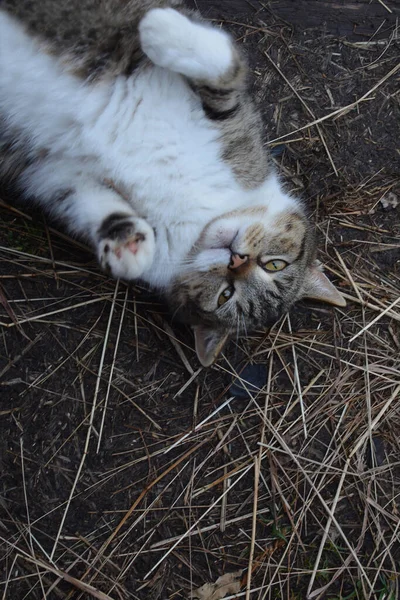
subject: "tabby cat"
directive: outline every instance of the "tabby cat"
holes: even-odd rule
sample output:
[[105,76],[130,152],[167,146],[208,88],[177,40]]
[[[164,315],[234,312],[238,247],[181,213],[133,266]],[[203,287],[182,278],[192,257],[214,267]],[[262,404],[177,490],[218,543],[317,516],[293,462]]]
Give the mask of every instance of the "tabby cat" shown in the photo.
[[270,164],[263,142],[261,118],[246,89],[246,61],[230,36],[185,7],[181,0],[4,0],[0,2],[0,175],[27,201],[32,200],[92,244],[101,266],[115,278],[139,279],[164,292],[174,313],[194,328],[198,357],[204,366],[212,363],[228,336],[267,326],[278,319],[298,299],[308,297],[343,306],[346,302],[322,272],[315,258],[314,234],[300,201],[285,192]]

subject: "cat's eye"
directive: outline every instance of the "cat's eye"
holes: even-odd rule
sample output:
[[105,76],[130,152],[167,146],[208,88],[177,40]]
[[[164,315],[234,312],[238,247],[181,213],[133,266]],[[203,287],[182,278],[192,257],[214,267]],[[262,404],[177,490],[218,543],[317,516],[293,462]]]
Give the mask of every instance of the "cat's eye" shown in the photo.
[[269,261],[262,267],[267,271],[272,272],[276,272],[281,271],[287,267],[289,265],[286,261],[278,259],[277,259]]
[[232,286],[228,286],[219,296],[218,301],[218,305],[219,307],[226,303],[233,295],[234,293],[234,287]]

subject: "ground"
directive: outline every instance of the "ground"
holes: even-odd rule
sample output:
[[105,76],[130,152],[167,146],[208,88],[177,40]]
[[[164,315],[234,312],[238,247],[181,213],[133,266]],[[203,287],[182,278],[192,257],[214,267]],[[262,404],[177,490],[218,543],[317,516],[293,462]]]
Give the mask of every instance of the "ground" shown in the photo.
[[235,572],[227,598],[303,600],[307,598],[396,600],[399,596],[400,550],[400,355],[400,182],[400,125],[398,1],[346,2],[263,2],[256,0],[196,0],[205,15],[230,28],[247,53],[252,67],[253,89],[265,116],[265,130],[275,161],[291,189],[305,199],[319,237],[319,257],[349,303],[341,310],[304,302],[269,332],[261,331],[230,345],[212,369],[201,369],[194,354],[192,333],[170,322],[164,303],[141,287],[118,284],[101,273],[87,248],[56,230],[39,213],[26,213],[1,195],[0,250],[0,446],[1,450],[0,549],[2,597],[7,600],[104,598],[158,600],[220,597],[194,592],[198,587]]

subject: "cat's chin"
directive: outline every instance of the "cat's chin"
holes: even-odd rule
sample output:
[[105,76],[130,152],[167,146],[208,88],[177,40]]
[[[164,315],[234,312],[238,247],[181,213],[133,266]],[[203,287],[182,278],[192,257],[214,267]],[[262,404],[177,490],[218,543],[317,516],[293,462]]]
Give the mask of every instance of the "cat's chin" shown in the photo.
[[225,217],[221,217],[207,225],[203,231],[197,244],[198,247],[205,249],[229,249],[239,232],[238,224],[236,219],[226,219]]
[[262,224],[267,230],[268,218],[268,208],[265,206],[255,206],[248,208],[238,209],[222,215],[209,223],[202,232],[196,246],[203,249],[219,249],[223,248],[232,250],[238,241],[239,244],[245,232],[249,227],[255,224]]

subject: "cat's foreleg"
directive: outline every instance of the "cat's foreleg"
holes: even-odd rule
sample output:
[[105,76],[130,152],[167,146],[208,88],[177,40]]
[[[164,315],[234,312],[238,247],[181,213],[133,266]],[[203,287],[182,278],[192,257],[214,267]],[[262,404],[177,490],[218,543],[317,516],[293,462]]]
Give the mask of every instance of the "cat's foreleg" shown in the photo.
[[70,232],[88,239],[95,251],[99,262],[102,268],[116,278],[131,280],[139,278],[152,264],[155,246],[153,230],[145,220],[138,217],[133,208],[115,191],[85,172],[80,165],[63,160],[50,158],[29,168],[23,175],[22,184],[25,196],[34,198],[35,202],[67,226]]

